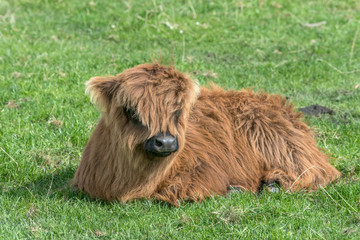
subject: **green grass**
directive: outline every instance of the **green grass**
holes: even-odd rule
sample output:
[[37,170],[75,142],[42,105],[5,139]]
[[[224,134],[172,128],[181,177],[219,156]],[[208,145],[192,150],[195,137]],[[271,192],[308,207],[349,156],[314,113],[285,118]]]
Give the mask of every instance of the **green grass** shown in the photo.
[[[360,2],[356,0],[330,0],[308,1],[299,0],[255,1],[188,0],[180,1],[140,1],[0,0],[0,239],[209,239],[360,239],[360,231]],[[333,185],[310,194],[296,193],[262,194],[238,193],[193,204],[185,203],[178,208],[173,208],[161,203],[146,201],[138,201],[127,204],[109,204],[94,200],[67,187],[80,160],[82,151],[100,115],[84,93],[84,82],[93,76],[115,74],[135,65],[156,59],[161,55],[163,61],[174,63],[177,69],[190,73],[203,84],[212,81],[227,89],[252,88],[286,96],[299,108],[317,103],[335,110],[336,115],[306,119],[318,134],[318,144],[333,157],[332,163],[343,173],[343,178]],[[305,24],[327,22],[312,28]]]

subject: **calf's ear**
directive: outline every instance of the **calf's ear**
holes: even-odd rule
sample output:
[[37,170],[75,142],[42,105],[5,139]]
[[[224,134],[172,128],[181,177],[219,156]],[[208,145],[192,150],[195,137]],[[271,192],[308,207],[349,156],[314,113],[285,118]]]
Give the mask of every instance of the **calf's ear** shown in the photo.
[[91,101],[102,109],[108,111],[109,108],[112,100],[119,86],[119,81],[113,77],[94,77],[85,83],[86,87],[86,93],[89,94]]

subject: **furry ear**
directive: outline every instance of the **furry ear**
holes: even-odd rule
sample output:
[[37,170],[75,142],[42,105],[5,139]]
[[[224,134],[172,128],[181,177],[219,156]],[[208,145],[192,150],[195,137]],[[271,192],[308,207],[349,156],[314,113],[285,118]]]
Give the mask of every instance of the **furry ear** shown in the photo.
[[113,98],[119,86],[119,81],[114,77],[94,77],[85,83],[86,87],[86,94],[89,94],[91,100],[94,104],[99,106],[103,109],[109,110],[108,109]]

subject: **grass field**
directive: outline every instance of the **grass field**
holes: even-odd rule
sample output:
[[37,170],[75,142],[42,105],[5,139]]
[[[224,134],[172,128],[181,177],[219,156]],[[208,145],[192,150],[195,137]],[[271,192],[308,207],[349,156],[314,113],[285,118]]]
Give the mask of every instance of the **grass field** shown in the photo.
[[[319,0],[315,1],[293,0],[226,1],[218,0],[149,1],[11,0],[0,0],[0,239],[255,239],[360,239],[360,0]],[[100,115],[84,93],[84,82],[93,76],[115,74],[135,65],[156,59],[161,55],[163,61],[174,63],[177,69],[189,73],[203,84],[214,82],[227,89],[252,88],[286,96],[299,108],[314,104],[326,106],[334,110],[334,115],[306,119],[316,132],[319,146],[333,158],[332,162],[343,174],[342,179],[334,184],[311,194],[282,192],[275,194],[265,192],[261,194],[237,193],[194,204],[184,203],[178,208],[143,200],[125,204],[109,204],[94,200],[73,190],[67,185],[80,161],[82,151]]]

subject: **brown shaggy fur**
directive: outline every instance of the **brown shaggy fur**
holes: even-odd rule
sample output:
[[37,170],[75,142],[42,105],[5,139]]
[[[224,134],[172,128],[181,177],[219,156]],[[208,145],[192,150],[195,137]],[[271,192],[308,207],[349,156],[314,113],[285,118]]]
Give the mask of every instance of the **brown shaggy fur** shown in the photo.
[[[73,181],[74,185],[94,197],[123,202],[140,198],[149,198],[158,199],[177,205],[180,200],[188,200],[199,201],[214,194],[225,195],[231,186],[256,192],[261,188],[262,184],[276,182],[287,190],[316,189],[318,185],[325,185],[338,178],[341,174],[329,164],[328,157],[322,153],[316,145],[312,132],[306,124],[301,121],[301,114],[294,112],[293,107],[280,96],[254,92],[249,90],[227,91],[215,86],[210,89],[198,87],[196,83],[172,67],[167,67],[156,64],[143,64],[125,71],[117,76],[105,77],[94,77],[87,82],[87,90],[93,102],[101,106],[103,114],[83,154],[82,160],[75,174]],[[167,157],[156,157],[148,154],[144,149],[144,141],[160,132],[168,132],[177,137],[179,150]],[[134,109],[140,124],[134,123],[124,111],[129,108]]]

